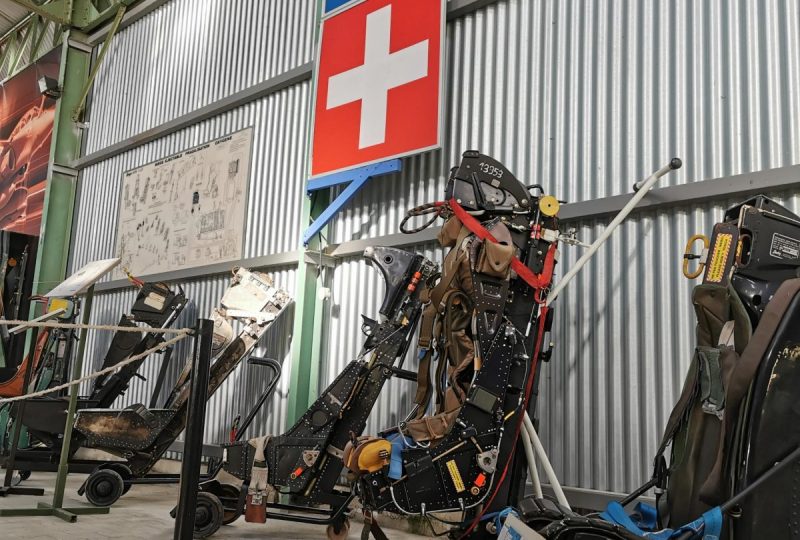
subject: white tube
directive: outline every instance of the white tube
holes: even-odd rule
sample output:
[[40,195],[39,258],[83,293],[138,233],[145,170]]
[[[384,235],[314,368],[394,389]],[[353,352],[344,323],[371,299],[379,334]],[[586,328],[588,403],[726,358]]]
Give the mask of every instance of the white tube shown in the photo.
[[534,494],[537,499],[543,499],[543,494],[533,449],[531,439],[527,434],[527,426],[523,425],[525,433],[522,433],[522,441],[525,453],[530,477],[532,482]]
[[559,294],[580,271],[621,223],[633,210],[659,179],[671,171],[680,168],[682,162],[674,157],[669,164],[656,171],[644,181],[636,183],[634,187],[637,191],[601,234],[576,263],[555,286],[549,294],[546,303],[548,307],[553,303]]
[[523,420],[527,433],[539,460],[541,461],[546,476],[553,490],[559,504],[567,509],[571,509],[566,497],[538,436],[526,410]]

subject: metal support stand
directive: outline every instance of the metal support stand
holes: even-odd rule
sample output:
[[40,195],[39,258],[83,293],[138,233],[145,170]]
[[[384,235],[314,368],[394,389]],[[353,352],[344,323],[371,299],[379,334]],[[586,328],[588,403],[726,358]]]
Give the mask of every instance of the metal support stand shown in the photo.
[[181,472],[180,494],[174,531],[174,540],[192,540],[194,533],[195,518],[202,452],[202,446],[209,378],[213,329],[213,321],[206,319],[199,319],[195,338],[195,348],[193,358],[192,373],[182,467]]
[[[31,516],[54,516],[68,522],[75,522],[78,515],[95,514],[108,514],[111,509],[85,506],[68,508],[63,507],[63,499],[68,471],[68,460],[70,452],[73,425],[77,404],[79,389],[78,385],[73,385],[70,389],[70,397],[61,449],[59,465],[52,504],[38,503],[37,508],[0,509],[0,517]],[[83,328],[80,335],[77,355],[73,364],[72,373],[73,380],[81,376],[88,330]],[[82,324],[88,325],[95,285],[91,285],[86,294],[83,309]]]
[[[44,495],[44,489],[16,486],[12,485],[16,461],[16,456],[22,429],[22,420],[26,403],[24,400],[16,403],[14,418],[14,429],[11,441],[9,456],[5,464],[6,469],[4,483],[0,490],[0,497],[4,497],[8,495],[19,495],[40,496]],[[34,369],[35,359],[39,329],[38,327],[33,329],[31,344],[31,351],[28,356],[29,360],[26,367],[23,379],[23,393],[27,392],[29,387]]]
[[161,364],[155,386],[150,399],[149,408],[153,409],[158,407],[158,399],[165,380],[167,375],[172,354],[174,347],[171,346],[166,349],[163,354],[162,364]]
[[402,162],[399,158],[365,166],[359,168],[308,180],[307,193],[343,184],[349,184],[339,195],[317,218],[304,232],[302,240],[304,245],[308,245],[310,241],[353,197],[371,178],[402,171]]

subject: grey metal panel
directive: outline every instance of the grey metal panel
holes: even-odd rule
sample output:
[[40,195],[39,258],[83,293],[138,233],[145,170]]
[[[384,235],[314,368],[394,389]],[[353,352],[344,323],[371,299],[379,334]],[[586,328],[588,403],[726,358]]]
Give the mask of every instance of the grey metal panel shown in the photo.
[[[260,367],[243,364],[234,371],[208,403],[204,440],[205,444],[227,442],[229,429],[236,415],[245,416],[269,380],[267,371]],[[291,362],[284,361],[289,355],[294,310],[292,306],[268,331],[254,355],[274,358],[283,363],[285,370],[273,396],[262,409],[256,418],[249,434],[274,433],[281,431],[285,422]],[[192,303],[183,312],[174,327],[193,327],[198,317],[208,317],[229,284],[230,276],[220,275],[186,282],[181,284]],[[114,324],[122,314],[128,312],[135,298],[134,288],[96,295],[91,319],[94,324]],[[161,355],[153,355],[146,360],[139,373],[148,380],[133,379],[127,393],[116,401],[115,406],[124,407],[138,402],[148,406],[161,363]],[[111,332],[90,331],[87,343],[87,356],[84,365],[84,375],[99,368],[112,338]],[[185,362],[189,361],[193,345],[190,339],[178,343],[173,354],[170,368],[159,398],[162,404]],[[275,284],[294,294],[296,269],[284,268],[268,272],[273,277]],[[90,386],[86,383],[81,389],[83,394],[88,394]]]
[[71,269],[76,269],[89,261],[114,256],[119,189],[123,172],[246,127],[255,127],[246,221],[244,254],[246,258],[293,251],[299,246],[300,222],[304,176],[304,154],[294,151],[307,137],[307,103],[311,82],[307,82],[285,89],[173,134],[92,166],[83,171],[76,215],[76,224],[73,241]]
[[178,117],[310,61],[313,53],[313,24],[316,3],[290,0],[269,0],[254,2],[247,0],[216,1],[200,0],[172,0],[118,33],[98,73],[93,92],[90,128],[87,133],[86,153],[90,153]]
[[396,232],[403,209],[441,198],[447,171],[465,149],[479,149],[501,160],[526,183],[542,183],[547,191],[567,201],[578,202],[630,192],[631,185],[676,156],[683,158],[684,168],[664,180],[663,187],[800,163],[800,4],[794,1],[756,2],[740,0],[618,2],[609,0],[504,0],[449,23],[446,89],[445,150],[404,160],[403,174],[381,178],[363,190],[331,226],[333,243]]

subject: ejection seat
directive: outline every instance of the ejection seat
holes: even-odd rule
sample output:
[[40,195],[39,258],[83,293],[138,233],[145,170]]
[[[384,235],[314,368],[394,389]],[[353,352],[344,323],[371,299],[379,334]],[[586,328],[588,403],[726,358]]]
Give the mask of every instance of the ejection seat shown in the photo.
[[[517,508],[527,522],[539,524],[539,533],[549,540],[706,538],[720,540],[794,539],[797,529],[796,494],[800,479],[800,409],[796,406],[800,395],[800,240],[800,218],[766,196],[758,196],[729,209],[714,229],[710,241],[698,234],[704,243],[703,255],[692,255],[688,245],[685,260],[701,259],[696,273],[683,266],[687,277],[703,276],[703,281],[693,289],[692,301],[697,318],[697,344],[680,397],[668,420],[654,462],[652,479],[620,502],[613,502],[599,518],[551,515],[545,520],[542,505],[529,499]],[[650,489],[655,488],[656,508],[639,503],[630,515],[623,509]]]
[[[171,326],[188,303],[182,290],[173,291],[164,283],[143,283],[137,281],[140,285],[134,304],[129,314],[123,314],[116,325],[138,329],[141,324],[141,332],[115,332],[99,370],[114,366],[162,342],[164,338],[162,333],[148,332],[148,328],[163,328]],[[39,444],[22,457],[35,461],[49,461],[48,455],[56,455],[60,452],[61,438],[64,431],[68,398],[63,395],[54,397],[46,396],[26,400],[22,423]],[[67,381],[75,330],[55,328],[41,333],[37,340],[41,345],[41,350],[32,366],[34,373],[31,384],[31,390],[40,391]],[[90,395],[79,397],[78,408],[107,408],[126,391],[132,378],[136,376],[144,358],[126,365],[114,373],[94,380]],[[74,322],[74,307],[70,301],[60,300],[67,311],[59,322]],[[72,439],[71,453],[75,452],[83,442],[79,435]]]
[[[86,493],[89,501],[98,506],[106,506],[114,503],[130,486],[127,480],[144,477],[182,432],[186,425],[192,363],[190,358],[161,408],[147,407],[143,404],[135,404],[123,409],[85,408],[77,411],[75,429],[85,441],[85,447],[99,449],[123,458],[124,462],[113,462],[96,469],[79,490],[79,494]],[[271,325],[291,301],[288,294],[275,286],[268,275],[238,267],[234,272],[230,285],[211,315],[214,322],[214,333],[212,347],[212,362],[207,393],[207,398],[211,397],[239,363],[251,353]],[[234,334],[233,320],[242,324],[238,334]]]

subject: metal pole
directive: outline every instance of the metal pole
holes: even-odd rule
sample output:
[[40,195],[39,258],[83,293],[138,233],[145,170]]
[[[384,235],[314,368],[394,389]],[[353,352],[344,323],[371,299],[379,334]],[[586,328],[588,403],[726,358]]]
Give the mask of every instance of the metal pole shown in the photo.
[[608,239],[614,231],[646,195],[659,179],[668,173],[681,167],[681,159],[673,158],[669,163],[654,173],[645,180],[634,184],[635,193],[628,202],[601,234],[599,238],[593,243],[576,263],[556,285],[548,295],[546,305],[549,306],[554,302],[558,295],[581,270]]
[[[77,404],[79,389],[79,385],[73,385],[70,389],[68,408],[57,476],[54,492],[52,508],[62,508],[64,491],[69,467],[68,461],[69,459],[73,425]],[[73,363],[71,380],[75,380],[81,377],[88,330],[82,327],[79,340],[77,354]],[[94,284],[88,290],[86,294],[83,307],[82,324],[88,326],[94,293]]]
[[203,433],[210,369],[213,322],[207,318],[198,320],[193,359],[190,393],[188,406],[183,459],[181,471],[180,494],[174,532],[174,540],[189,540],[193,538],[202,452]]

